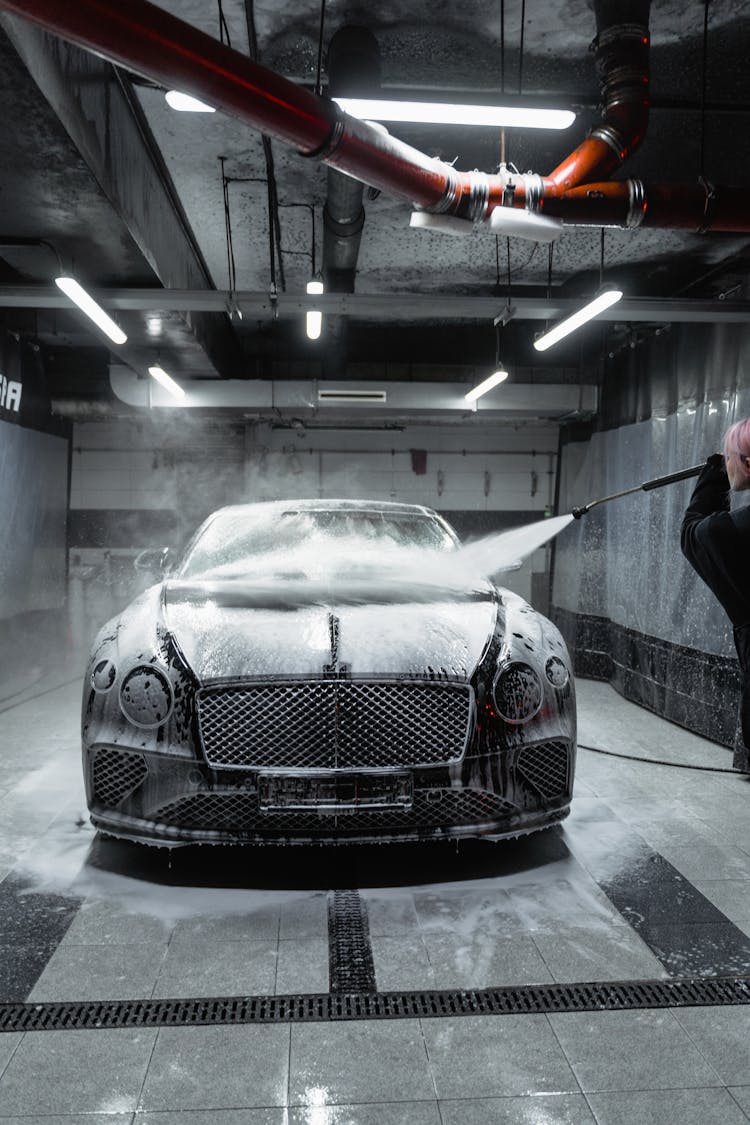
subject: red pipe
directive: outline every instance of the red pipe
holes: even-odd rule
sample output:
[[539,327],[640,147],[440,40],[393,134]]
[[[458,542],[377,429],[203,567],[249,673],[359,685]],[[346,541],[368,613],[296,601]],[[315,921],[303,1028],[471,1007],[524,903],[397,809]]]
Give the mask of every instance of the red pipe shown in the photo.
[[707,231],[736,232],[750,231],[750,210],[747,204],[747,189],[719,185],[654,183],[644,184],[638,180],[583,184],[554,198],[544,199],[543,214],[563,220],[566,224],[579,225],[633,227],[640,226],[665,229],[680,229],[703,233]]

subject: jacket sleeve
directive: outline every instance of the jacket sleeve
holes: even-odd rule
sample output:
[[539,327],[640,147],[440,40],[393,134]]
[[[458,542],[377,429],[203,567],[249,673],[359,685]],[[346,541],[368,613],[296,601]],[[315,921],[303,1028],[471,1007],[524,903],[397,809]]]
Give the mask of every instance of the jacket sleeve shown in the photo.
[[716,514],[730,512],[730,486],[724,463],[724,459],[721,454],[713,454],[707,460],[706,464],[700,474],[684,515],[681,528],[681,549],[686,558],[698,569],[697,560],[701,558],[706,548],[706,534],[709,529],[708,518]]

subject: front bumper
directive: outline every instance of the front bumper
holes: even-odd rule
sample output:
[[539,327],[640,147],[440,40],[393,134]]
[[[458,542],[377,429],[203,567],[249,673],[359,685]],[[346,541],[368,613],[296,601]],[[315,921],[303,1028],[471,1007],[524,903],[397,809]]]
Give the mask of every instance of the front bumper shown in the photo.
[[[235,844],[330,844],[416,841],[473,837],[505,838],[525,834],[558,822],[567,815],[572,792],[575,744],[560,739],[534,744],[500,754],[467,757],[459,766],[396,771],[410,776],[410,800],[374,807],[353,805],[283,809],[262,807],[266,772],[213,770],[198,762],[119,746],[96,745],[84,751],[84,770],[92,823],[104,833],[154,844],[176,846],[194,843]],[[344,789],[372,787],[376,778],[385,792],[395,771],[371,771],[359,774],[349,771]],[[329,783],[333,775],[299,771],[283,775],[303,782]]]

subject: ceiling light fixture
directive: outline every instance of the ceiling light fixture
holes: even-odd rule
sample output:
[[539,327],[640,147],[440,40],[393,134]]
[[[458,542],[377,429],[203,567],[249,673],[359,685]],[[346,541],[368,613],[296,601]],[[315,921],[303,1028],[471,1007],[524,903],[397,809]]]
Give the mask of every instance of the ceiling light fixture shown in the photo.
[[115,344],[124,344],[127,340],[127,336],[121,329],[74,278],[65,276],[55,277],[55,283],[61,291],[65,293]]
[[[322,312],[315,310],[308,310],[306,314],[306,332],[308,339],[315,340],[320,337],[322,329]],[[313,280],[307,283],[306,289],[307,295],[318,295],[323,294],[324,290],[323,282],[319,280]]]
[[192,96],[188,95],[176,90],[170,90],[165,93],[165,98],[170,107],[176,111],[183,112],[214,113],[215,109],[207,104]]
[[495,371],[487,378],[464,395],[466,402],[474,402],[480,397],[508,378],[508,371],[500,368]]
[[186,394],[185,390],[160,366],[154,365],[148,368],[149,374],[163,387],[176,398],[184,398]]
[[495,352],[495,369],[492,374],[465,394],[465,401],[474,404],[472,409],[476,410],[476,400],[485,394],[508,378],[508,373],[500,357],[501,331],[513,316],[513,310],[510,304],[510,255],[508,261],[508,303],[503,311],[494,322],[496,347]]
[[557,129],[566,129],[574,122],[576,115],[572,110],[515,106],[496,106],[349,98],[332,98],[344,111],[357,118],[366,120],[406,122],[449,125]]
[[596,296],[593,300],[537,338],[534,342],[534,348],[538,351],[544,351],[589,321],[621,299],[623,295],[622,291],[617,289],[608,289]]

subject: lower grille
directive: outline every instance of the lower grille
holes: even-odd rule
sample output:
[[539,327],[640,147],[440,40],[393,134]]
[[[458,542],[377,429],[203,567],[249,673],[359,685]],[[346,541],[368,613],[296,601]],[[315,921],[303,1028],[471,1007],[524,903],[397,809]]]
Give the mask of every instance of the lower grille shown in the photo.
[[93,768],[93,796],[96,803],[111,807],[117,806],[141,784],[149,772],[143,755],[111,749],[100,749],[95,754]]
[[198,720],[203,748],[208,764],[215,768],[309,769],[378,769],[446,764],[462,759],[473,713],[474,693],[469,684],[427,681],[364,682],[337,680],[259,683],[204,688],[197,695]]
[[489,792],[436,789],[415,793],[412,807],[408,809],[381,809],[322,816],[309,812],[260,813],[255,794],[238,792],[197,794],[182,798],[150,814],[149,818],[162,824],[196,830],[218,830],[240,832],[336,833],[466,825],[498,821],[517,811],[512,804]]
[[568,782],[569,749],[567,744],[562,742],[550,742],[527,747],[520,751],[516,761],[517,774],[543,798],[549,800],[562,796],[567,792]]

